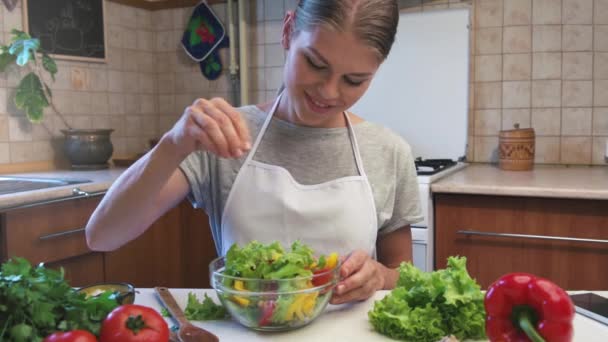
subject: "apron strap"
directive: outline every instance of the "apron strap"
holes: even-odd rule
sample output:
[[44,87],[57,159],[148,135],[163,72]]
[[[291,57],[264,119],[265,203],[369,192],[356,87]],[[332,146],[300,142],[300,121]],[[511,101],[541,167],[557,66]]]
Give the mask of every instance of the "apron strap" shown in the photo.
[[349,133],[351,137],[351,143],[354,153],[356,163],[360,176],[366,176],[361,158],[357,140],[356,137],[354,129],[352,126],[348,113],[344,110],[343,114],[346,120]]

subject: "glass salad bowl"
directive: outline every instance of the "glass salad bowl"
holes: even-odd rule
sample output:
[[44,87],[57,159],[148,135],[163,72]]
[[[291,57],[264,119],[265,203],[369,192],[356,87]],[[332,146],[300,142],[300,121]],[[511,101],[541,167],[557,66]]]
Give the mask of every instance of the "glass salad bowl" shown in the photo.
[[338,261],[333,268],[317,272],[309,276],[280,279],[260,279],[231,276],[224,273],[225,269],[225,257],[219,257],[210,263],[210,273],[211,285],[215,290],[221,302],[233,318],[245,327],[260,331],[283,331],[295,329],[304,326],[316,319],[325,309],[332,295],[335,286],[339,279],[340,264]]

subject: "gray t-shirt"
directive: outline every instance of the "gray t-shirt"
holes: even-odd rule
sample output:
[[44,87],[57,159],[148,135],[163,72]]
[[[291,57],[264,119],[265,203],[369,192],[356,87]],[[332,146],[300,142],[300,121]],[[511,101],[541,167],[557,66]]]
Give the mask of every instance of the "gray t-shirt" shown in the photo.
[[[410,147],[400,136],[388,129],[368,121],[353,125],[364,169],[368,177],[376,205],[379,234],[385,234],[401,227],[421,221],[422,217],[419,201],[418,186],[413,158]],[[296,181],[302,184],[317,184],[343,177],[359,175],[354,156],[348,128],[316,128],[300,126],[273,117],[253,157],[254,160],[283,167],[289,171]],[[181,163],[180,168],[190,183],[189,199],[195,207],[204,209],[208,215],[216,247],[221,245],[221,219],[225,203],[237,174],[246,159],[246,155],[238,159],[224,159],[203,151],[196,151],[191,154]],[[259,133],[262,125],[268,114],[254,105],[238,108],[248,125],[253,142]]]

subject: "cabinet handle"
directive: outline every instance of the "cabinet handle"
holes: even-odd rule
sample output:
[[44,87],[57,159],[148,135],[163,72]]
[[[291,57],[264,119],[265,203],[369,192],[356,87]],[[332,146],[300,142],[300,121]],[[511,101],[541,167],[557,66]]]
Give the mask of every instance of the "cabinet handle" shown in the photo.
[[516,238],[531,239],[554,240],[562,241],[579,242],[604,243],[608,243],[608,240],[567,237],[555,236],[532,235],[528,234],[499,233],[491,232],[485,232],[469,230],[458,230],[456,233],[471,236],[477,235],[480,236],[486,236],[504,238]]
[[76,229],[68,230],[56,233],[49,234],[45,235],[39,237],[39,240],[47,240],[56,238],[60,237],[74,234],[85,231],[85,228],[78,228]]

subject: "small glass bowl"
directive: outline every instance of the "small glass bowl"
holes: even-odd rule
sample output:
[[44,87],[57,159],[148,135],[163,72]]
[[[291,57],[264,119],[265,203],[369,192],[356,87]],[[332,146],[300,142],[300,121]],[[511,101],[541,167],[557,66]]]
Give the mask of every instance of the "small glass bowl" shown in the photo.
[[128,283],[100,283],[83,287],[76,290],[81,293],[85,293],[86,297],[90,297],[99,295],[108,291],[115,293],[118,304],[133,304],[135,299],[135,290],[134,286]]
[[340,263],[332,269],[306,277],[276,280],[235,277],[223,274],[225,263],[224,257],[218,257],[210,263],[210,273],[211,285],[215,290],[218,297],[223,305],[234,319],[245,327],[260,331],[285,331],[295,329],[308,324],[316,319],[325,309],[336,285],[339,280]]

